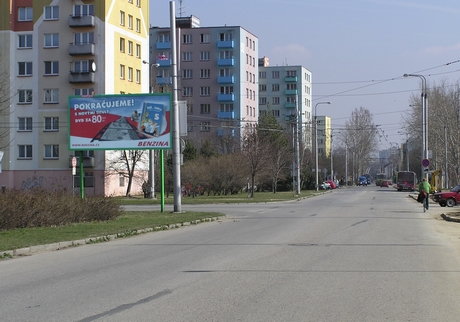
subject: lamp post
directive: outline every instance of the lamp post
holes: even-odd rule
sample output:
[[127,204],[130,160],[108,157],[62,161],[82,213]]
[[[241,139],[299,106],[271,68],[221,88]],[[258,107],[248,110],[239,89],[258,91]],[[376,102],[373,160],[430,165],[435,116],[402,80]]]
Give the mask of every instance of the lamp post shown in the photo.
[[[428,159],[428,125],[427,102],[427,97],[426,80],[425,76],[417,74],[404,74],[403,77],[419,77],[422,81],[422,91],[421,95],[422,101],[422,160]],[[424,165],[422,164],[422,170],[421,175],[423,178],[424,170]],[[428,181],[428,172],[426,172],[425,176]]]
[[[151,147],[149,150],[149,170],[148,179],[150,184],[149,185],[148,190],[150,194],[150,198],[155,198],[155,186],[154,165],[154,151]],[[148,61],[144,60],[141,62],[144,64],[148,64],[149,66],[149,93],[153,93],[154,92],[153,83],[153,68],[155,67],[159,67],[159,64],[155,63],[149,63]]]
[[332,104],[329,102],[319,102],[315,104],[315,118],[314,116],[315,124],[315,170],[316,182],[315,180],[316,187],[316,191],[320,190],[319,189],[319,185],[318,168],[318,146],[317,127],[317,106],[321,104]]

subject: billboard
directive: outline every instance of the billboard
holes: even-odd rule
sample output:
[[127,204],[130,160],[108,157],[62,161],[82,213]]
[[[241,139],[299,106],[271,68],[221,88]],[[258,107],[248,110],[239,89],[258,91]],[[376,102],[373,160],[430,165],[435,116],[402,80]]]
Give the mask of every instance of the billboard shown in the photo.
[[168,149],[172,148],[171,114],[172,98],[170,93],[163,94],[145,94],[99,95],[89,97],[75,96],[70,96],[68,101],[69,111],[69,150],[91,150]]

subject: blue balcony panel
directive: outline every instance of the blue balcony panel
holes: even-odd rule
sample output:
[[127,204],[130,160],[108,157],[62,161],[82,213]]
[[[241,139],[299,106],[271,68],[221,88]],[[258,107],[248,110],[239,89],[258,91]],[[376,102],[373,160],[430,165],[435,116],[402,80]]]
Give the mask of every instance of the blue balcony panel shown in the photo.
[[171,59],[157,59],[156,62],[159,66],[160,67],[169,67],[173,64],[172,63]]
[[298,80],[297,76],[286,76],[285,78],[285,82],[297,82]]
[[159,50],[164,50],[171,49],[171,42],[157,42],[156,45],[156,49]]
[[234,76],[218,76],[218,83],[221,84],[233,84],[235,83]]
[[217,134],[219,137],[226,136],[230,136],[234,137],[235,135],[235,130],[230,128],[217,128]]
[[284,93],[286,95],[297,95],[298,92],[296,88],[295,90],[285,90]]
[[296,105],[295,103],[287,102],[289,103],[285,103],[284,106],[284,107],[288,109],[293,108],[297,107],[296,106]]
[[161,85],[166,85],[164,84],[171,85],[172,83],[172,77],[157,77],[157,83]]
[[218,94],[218,101],[221,102],[234,102],[235,98],[234,99],[234,94]]
[[235,42],[231,40],[229,41],[218,41],[217,43],[217,47],[220,48],[233,48],[235,47],[234,43]]
[[234,119],[235,117],[235,112],[233,111],[226,112],[218,111],[218,119]]
[[234,59],[232,58],[228,58],[230,59],[217,59],[217,62],[218,66],[234,66],[235,62],[234,64]]

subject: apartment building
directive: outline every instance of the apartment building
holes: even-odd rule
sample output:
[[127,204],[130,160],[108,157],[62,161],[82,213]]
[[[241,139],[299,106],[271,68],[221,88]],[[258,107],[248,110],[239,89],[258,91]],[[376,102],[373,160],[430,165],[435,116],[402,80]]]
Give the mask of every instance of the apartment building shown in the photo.
[[[245,127],[255,125],[258,118],[258,87],[257,83],[258,65],[258,39],[255,35],[240,26],[201,27],[198,17],[189,17],[176,18],[177,36],[177,44],[178,94],[179,100],[187,102],[187,139],[192,141],[198,149],[205,141],[209,141],[219,152],[231,151],[239,145]],[[152,27],[150,31],[150,62],[158,64],[154,69],[154,91],[169,92],[172,82],[172,52],[170,28]]]
[[316,119],[317,119],[317,124],[318,146],[318,154],[323,157],[329,158],[331,153],[332,141],[332,128],[331,117],[318,115]]
[[[0,186],[25,190],[33,188],[79,190],[80,174],[72,175],[71,160],[74,155],[80,156],[80,151],[70,151],[68,147],[68,95],[89,96],[99,94],[147,93],[149,81],[148,66],[142,65],[142,59],[148,59],[149,0],[13,0],[0,2],[0,53],[1,57],[0,90],[2,99],[0,110],[0,150],[4,153],[0,177]],[[123,194],[125,190],[123,178],[108,177],[105,170],[106,154],[113,151],[83,151],[84,177],[85,194],[91,195],[96,194],[114,195]]]
[[312,149],[312,73],[303,66],[269,66],[269,61],[267,57],[259,59],[258,89],[259,93],[259,99],[258,104],[260,113],[271,113],[284,128],[291,129],[296,122],[299,126],[300,142],[304,149]]

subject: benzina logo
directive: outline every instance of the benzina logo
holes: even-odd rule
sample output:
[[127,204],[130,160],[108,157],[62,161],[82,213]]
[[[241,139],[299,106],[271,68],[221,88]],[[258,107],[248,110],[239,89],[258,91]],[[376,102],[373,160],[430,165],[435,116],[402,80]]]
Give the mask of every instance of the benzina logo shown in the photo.
[[157,146],[163,147],[167,147],[169,146],[169,142],[165,141],[148,141],[146,142],[140,142],[138,143],[138,147],[147,147],[154,146],[159,147]]

